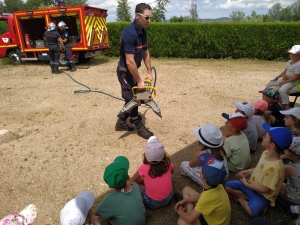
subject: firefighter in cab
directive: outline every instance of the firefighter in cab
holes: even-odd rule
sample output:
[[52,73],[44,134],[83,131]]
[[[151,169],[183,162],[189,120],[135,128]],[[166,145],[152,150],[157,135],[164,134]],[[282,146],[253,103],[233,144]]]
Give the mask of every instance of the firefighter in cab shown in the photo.
[[69,32],[65,29],[67,29],[65,22],[62,21],[58,23],[58,26],[60,33],[62,39],[65,47],[65,57],[68,63],[69,68],[70,72],[72,72],[76,71],[76,70],[73,59],[71,53],[70,45],[69,40]]
[[58,43],[60,43],[61,48],[65,49],[64,48],[64,44],[62,38],[61,38],[59,33],[56,31],[56,27],[55,23],[51,22],[48,24],[48,28],[47,31],[44,32],[44,40],[47,41],[49,50],[50,60],[50,65],[52,74],[59,74],[60,72],[58,68],[59,68],[59,62],[60,52],[60,48]]

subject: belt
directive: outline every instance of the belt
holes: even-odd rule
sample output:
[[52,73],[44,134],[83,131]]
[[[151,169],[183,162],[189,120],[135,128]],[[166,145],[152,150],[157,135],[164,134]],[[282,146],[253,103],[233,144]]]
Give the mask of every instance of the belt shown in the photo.
[[125,67],[119,66],[118,69],[120,71],[127,72],[129,70]]

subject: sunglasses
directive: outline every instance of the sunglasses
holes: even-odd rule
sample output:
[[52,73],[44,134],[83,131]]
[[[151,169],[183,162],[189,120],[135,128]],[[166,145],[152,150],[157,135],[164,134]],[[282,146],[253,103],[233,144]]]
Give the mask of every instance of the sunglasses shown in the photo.
[[146,16],[140,13],[138,13],[139,15],[145,18],[145,20],[148,20],[153,18],[153,16]]

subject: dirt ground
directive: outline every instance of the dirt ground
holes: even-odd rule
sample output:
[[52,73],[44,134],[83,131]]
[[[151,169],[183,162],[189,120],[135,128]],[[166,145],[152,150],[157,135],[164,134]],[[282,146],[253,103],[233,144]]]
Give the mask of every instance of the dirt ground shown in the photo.
[[[83,190],[87,189],[93,192],[96,198],[95,207],[110,190],[102,178],[104,169],[118,155],[127,156],[130,162],[130,175],[134,174],[141,163],[147,140],[140,137],[135,132],[116,132],[114,128],[118,113],[123,105],[122,101],[100,93],[74,94],[74,90],[87,89],[72,81],[66,74],[52,75],[47,63],[28,63],[13,67],[3,59],[0,63],[0,99],[1,103],[0,118],[0,200],[0,218],[12,213],[21,211],[28,204],[33,203],[39,208],[38,217],[33,224],[42,225],[46,224],[59,225],[59,212],[66,202]],[[142,105],[139,110],[145,121],[146,126],[160,139],[175,166],[174,181],[174,189],[177,193],[187,184],[201,191],[190,179],[181,176],[179,168],[181,161],[189,160],[197,149],[197,143],[192,130],[199,125],[210,123],[220,127],[224,125],[225,120],[221,117],[221,112],[234,113],[234,101],[253,101],[262,97],[257,91],[262,89],[267,81],[279,74],[285,67],[285,62],[270,62],[247,60],[152,59],[152,65],[157,69],[157,96],[155,100],[162,112],[162,120],[152,110]],[[121,97],[119,84],[115,72],[118,59],[102,57],[89,63],[90,69],[79,69],[70,75],[76,80],[95,90],[99,90],[117,97]],[[173,209],[175,202],[171,206],[155,211],[147,211],[147,225],[163,224],[176,224],[177,216]],[[231,202],[232,208],[231,224],[249,224],[252,218],[245,213],[237,203]],[[265,216],[278,223],[285,217],[280,208],[276,207],[269,210]],[[262,149],[260,148],[252,159],[252,166],[256,165]],[[145,76],[145,67],[139,70]],[[235,179],[232,173],[230,179]]]

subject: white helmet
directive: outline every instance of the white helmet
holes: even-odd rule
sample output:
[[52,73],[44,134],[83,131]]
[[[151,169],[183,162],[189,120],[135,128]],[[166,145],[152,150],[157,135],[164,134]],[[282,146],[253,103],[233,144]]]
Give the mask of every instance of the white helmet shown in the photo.
[[50,31],[55,30],[56,26],[54,22],[50,22],[48,25],[48,31]]
[[66,25],[65,22],[61,21],[58,23],[58,27],[61,29],[64,28],[62,29],[66,29]]

